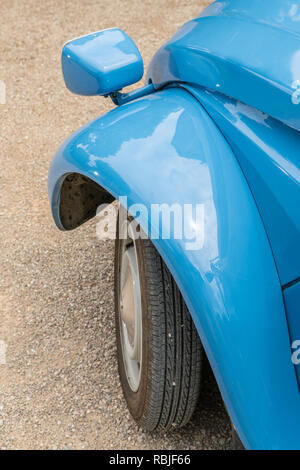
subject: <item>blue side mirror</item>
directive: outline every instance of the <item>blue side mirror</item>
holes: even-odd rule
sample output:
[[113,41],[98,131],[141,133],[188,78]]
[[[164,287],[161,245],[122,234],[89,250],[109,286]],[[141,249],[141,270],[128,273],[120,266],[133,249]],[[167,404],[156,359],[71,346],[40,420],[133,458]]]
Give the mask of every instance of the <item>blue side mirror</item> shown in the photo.
[[73,40],[65,44],[62,51],[62,67],[65,83],[68,89],[74,93],[82,95],[106,95],[121,89],[140,80],[143,75],[143,62],[139,51],[136,45],[126,33],[117,28],[113,28],[87,35]]

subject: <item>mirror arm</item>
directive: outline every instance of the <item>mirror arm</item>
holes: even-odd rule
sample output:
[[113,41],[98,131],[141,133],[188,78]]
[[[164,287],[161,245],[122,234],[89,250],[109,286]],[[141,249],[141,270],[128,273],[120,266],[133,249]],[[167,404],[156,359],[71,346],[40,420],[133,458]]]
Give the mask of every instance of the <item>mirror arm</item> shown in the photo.
[[141,97],[148,95],[154,92],[156,90],[155,89],[152,83],[137,89],[131,92],[126,93],[122,93],[118,91],[105,95],[106,99],[109,96],[115,105],[119,106]]

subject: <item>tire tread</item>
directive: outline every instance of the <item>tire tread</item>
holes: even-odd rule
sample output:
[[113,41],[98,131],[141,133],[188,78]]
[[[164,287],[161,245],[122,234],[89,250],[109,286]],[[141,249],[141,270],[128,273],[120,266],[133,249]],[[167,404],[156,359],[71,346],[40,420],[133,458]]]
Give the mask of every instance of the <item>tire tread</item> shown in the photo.
[[151,388],[142,426],[148,430],[161,429],[166,430],[173,426],[184,426],[190,419],[196,406],[199,394],[202,364],[202,346],[196,329],[180,292],[170,272],[150,240],[146,239],[142,241],[148,294],[149,313],[152,323],[152,369]]

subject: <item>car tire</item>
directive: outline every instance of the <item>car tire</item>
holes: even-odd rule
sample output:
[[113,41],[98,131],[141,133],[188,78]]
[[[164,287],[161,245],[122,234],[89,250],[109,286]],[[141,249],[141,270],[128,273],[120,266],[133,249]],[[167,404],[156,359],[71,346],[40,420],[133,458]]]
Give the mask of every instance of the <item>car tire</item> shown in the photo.
[[[138,425],[149,432],[158,429],[168,430],[171,426],[184,426],[190,419],[198,401],[200,386],[201,368],[203,353],[202,346],[196,329],[180,292],[170,272],[150,240],[146,238],[135,239],[129,229],[125,239],[120,239],[118,228],[115,249],[115,312],[118,364],[120,379],[125,399],[131,414]],[[126,221],[126,231],[133,221],[128,217]]]

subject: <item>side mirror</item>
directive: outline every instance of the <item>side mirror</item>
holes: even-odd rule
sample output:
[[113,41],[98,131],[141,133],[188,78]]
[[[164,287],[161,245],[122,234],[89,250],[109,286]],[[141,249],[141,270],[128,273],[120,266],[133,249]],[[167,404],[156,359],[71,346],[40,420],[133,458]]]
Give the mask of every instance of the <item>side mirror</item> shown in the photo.
[[81,95],[106,95],[119,90],[140,80],[143,75],[143,62],[139,51],[136,45],[126,33],[117,28],[112,28],[83,36],[68,42],[64,46],[62,52],[62,67],[65,83],[68,89],[72,92]]

